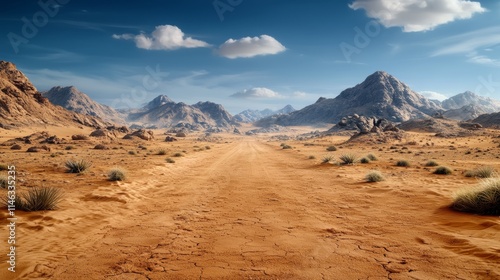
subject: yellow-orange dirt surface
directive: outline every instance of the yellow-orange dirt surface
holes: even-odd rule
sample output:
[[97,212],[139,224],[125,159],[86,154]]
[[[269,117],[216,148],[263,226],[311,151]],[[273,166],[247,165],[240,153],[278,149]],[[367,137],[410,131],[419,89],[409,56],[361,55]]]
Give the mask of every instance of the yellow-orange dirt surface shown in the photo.
[[[163,142],[164,136],[159,130],[155,141],[129,140],[103,141],[109,150],[93,150],[100,140],[71,141],[66,144],[50,145],[51,152],[26,153],[27,145],[18,151],[0,145],[0,164],[15,164],[17,172],[17,191],[21,193],[31,187],[54,186],[65,192],[58,210],[28,213],[16,210],[16,273],[7,271],[8,235],[7,209],[1,209],[0,246],[0,279],[320,279],[500,279],[500,217],[475,215],[455,212],[448,208],[455,190],[476,185],[479,180],[465,177],[463,172],[485,164],[500,171],[498,130],[479,137],[443,139],[426,134],[411,134],[404,141],[377,145],[343,144],[349,138],[332,136],[300,141],[270,141],[269,135],[247,136],[214,134],[211,138],[196,140],[203,134],[193,134],[172,143]],[[322,157],[330,153],[336,161],[343,153],[353,153],[361,157],[371,153],[378,157],[377,161],[349,166],[321,163]],[[77,128],[42,128],[29,131],[1,131],[0,142],[36,131],[48,130],[59,137],[70,139],[72,134],[91,132]],[[66,173],[64,163],[70,159],[86,159],[94,164],[82,175]],[[115,165],[128,171],[125,182],[109,182],[105,174]],[[425,162],[432,159],[454,170],[452,175],[435,175]],[[387,180],[368,184],[363,178],[370,170],[379,170]],[[396,167],[395,162],[402,159],[410,161],[411,167]],[[281,142],[291,145],[294,149],[281,149]],[[160,147],[167,151],[167,155],[156,155]],[[325,151],[329,145],[336,145],[337,151]],[[176,163],[166,163],[167,156]],[[179,151],[183,156],[173,157]]]

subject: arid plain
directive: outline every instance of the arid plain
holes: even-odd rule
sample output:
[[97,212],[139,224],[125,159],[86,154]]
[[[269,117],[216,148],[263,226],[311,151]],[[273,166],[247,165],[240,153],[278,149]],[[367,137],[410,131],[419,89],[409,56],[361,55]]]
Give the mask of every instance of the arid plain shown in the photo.
[[[498,130],[485,130],[479,136],[458,138],[440,138],[424,133],[408,133],[405,139],[383,144],[348,143],[348,136],[327,136],[302,140],[279,141],[267,134],[253,136],[214,134],[210,137],[194,133],[170,143],[165,142],[164,131],[156,130],[154,141],[114,139],[106,140],[93,138],[81,141],[71,140],[71,134],[90,134],[91,128],[41,127],[1,131],[0,142],[42,131],[67,139],[67,143],[50,145],[51,152],[27,153],[28,144],[18,151],[0,145],[0,163],[15,165],[17,172],[17,191],[21,193],[31,187],[51,186],[61,189],[64,195],[56,210],[39,212],[17,212],[17,265],[15,275],[8,271],[6,262],[0,265],[0,279],[39,279],[500,279],[500,220],[498,216],[482,216],[457,212],[449,209],[454,191],[476,185],[480,180],[463,176],[466,171],[481,166],[490,166],[500,171],[500,139]],[[82,159],[92,162],[91,168],[82,174],[65,173],[64,163],[72,159]],[[352,152],[360,158],[372,153],[377,159],[366,164],[338,165],[340,155]],[[122,182],[109,182],[106,173],[115,166],[125,169],[128,177]],[[424,166],[429,159],[454,170],[450,176],[433,174],[434,167]],[[373,169],[384,174],[385,181],[373,183],[365,182],[365,175]],[[297,128],[286,134],[292,135],[316,129],[307,127]],[[410,163],[410,167],[397,167],[396,162],[404,159]],[[7,227],[2,225],[0,234],[4,240],[8,235]],[[321,163],[326,154],[334,157],[331,163]],[[96,151],[95,144],[105,144],[109,149]],[[0,244],[1,252],[8,252],[7,241]],[[7,211],[1,210],[2,221],[6,221]],[[290,145],[292,149],[282,149],[282,142]],[[167,163],[166,158],[173,158],[176,163]],[[326,151],[333,144],[337,151]],[[157,155],[162,148],[167,154]]]

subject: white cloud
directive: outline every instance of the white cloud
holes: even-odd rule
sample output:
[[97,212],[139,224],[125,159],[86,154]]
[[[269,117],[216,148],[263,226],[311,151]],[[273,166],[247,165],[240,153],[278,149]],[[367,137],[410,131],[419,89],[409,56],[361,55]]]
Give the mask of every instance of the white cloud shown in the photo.
[[432,99],[442,101],[448,98],[448,97],[440,93],[431,91],[421,91],[420,94],[429,99]]
[[380,23],[386,27],[402,27],[405,32],[417,32],[431,30],[440,25],[445,24],[460,19],[469,19],[476,13],[480,13],[486,11],[481,5],[481,3],[467,0],[374,0],[356,0],[348,6],[353,10],[364,9],[369,17],[377,19]]
[[246,89],[242,91],[232,94],[231,97],[238,98],[282,98],[282,96],[278,93],[270,89],[266,88],[256,87],[257,88]]
[[482,55],[476,55],[478,54],[472,56],[471,55],[467,61],[473,63],[486,65],[493,66],[500,66],[500,60],[492,58]]
[[113,34],[112,38],[116,39],[133,40],[138,48],[150,50],[175,50],[181,48],[190,48],[209,47],[210,45],[206,42],[194,39],[190,37],[186,37],[184,33],[177,26],[167,25],[156,26],[150,37],[149,35],[142,33],[138,35],[130,34]]
[[305,92],[300,91],[296,91],[292,93],[292,97],[299,98],[303,98],[307,96],[307,93]]
[[286,49],[283,45],[274,38],[270,36],[266,35],[262,35],[259,37],[245,37],[238,40],[230,39],[223,44],[219,47],[219,54],[224,57],[232,59],[239,58],[248,58],[260,55],[270,55],[279,53],[285,51]]

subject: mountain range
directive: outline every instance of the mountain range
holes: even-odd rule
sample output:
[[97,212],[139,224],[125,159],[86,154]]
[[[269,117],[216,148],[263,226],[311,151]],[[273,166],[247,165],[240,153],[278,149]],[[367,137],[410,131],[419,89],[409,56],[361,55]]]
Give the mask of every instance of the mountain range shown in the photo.
[[236,115],[234,117],[236,121],[244,123],[252,123],[264,118],[267,117],[274,115],[279,115],[288,114],[297,110],[290,105],[287,105],[281,109],[274,111],[270,109],[258,110],[252,110],[250,109],[243,111]]
[[73,112],[52,104],[49,100],[42,95],[22,72],[18,70],[12,62],[0,61],[0,126],[4,127],[11,126],[44,125],[48,124],[55,125],[65,125],[69,124],[96,127],[102,127],[109,124],[98,118]]

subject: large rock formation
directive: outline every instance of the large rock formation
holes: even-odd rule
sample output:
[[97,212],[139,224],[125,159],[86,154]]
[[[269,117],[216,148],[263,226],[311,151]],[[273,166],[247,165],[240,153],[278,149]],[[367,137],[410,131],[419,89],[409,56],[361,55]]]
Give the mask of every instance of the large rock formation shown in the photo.
[[44,97],[48,98],[51,103],[64,107],[64,108],[81,114],[98,117],[109,122],[123,124],[124,122],[124,116],[111,107],[97,103],[84,93],[79,91],[76,87],[72,86],[64,87],[57,86],[46,92],[42,93]]
[[47,98],[43,97],[25,75],[12,63],[4,61],[0,61],[0,119],[1,127],[7,127],[10,125],[21,126],[46,125],[44,124],[59,125],[82,125],[94,127],[106,126],[107,124],[99,118],[87,116],[66,110],[49,102]]
[[342,117],[356,113],[356,114],[381,118],[396,122],[405,121],[409,119],[427,117],[442,108],[414,91],[405,84],[401,82],[394,77],[382,71],[377,71],[365,79],[362,83],[343,91],[336,97],[332,99],[324,98],[320,98],[317,102],[302,109],[291,113],[288,115],[266,118],[255,124],[263,126],[273,123],[284,125],[312,125],[320,123],[335,123],[341,120]]

